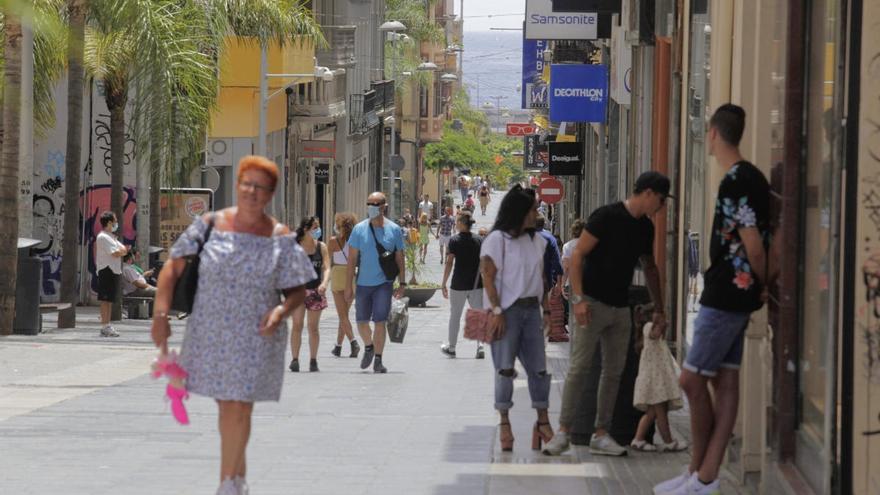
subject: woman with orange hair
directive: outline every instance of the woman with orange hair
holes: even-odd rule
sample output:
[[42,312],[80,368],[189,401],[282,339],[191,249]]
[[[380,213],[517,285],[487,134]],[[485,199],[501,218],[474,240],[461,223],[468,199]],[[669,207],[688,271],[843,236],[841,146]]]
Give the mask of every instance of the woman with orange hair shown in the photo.
[[[181,363],[188,373],[186,387],[188,391],[215,399],[218,405],[221,458],[219,495],[247,493],[245,453],[250,434],[253,402],[279,399],[283,380],[287,333],[286,319],[304,300],[306,283],[316,278],[315,270],[291,231],[263,211],[274,195],[279,174],[277,165],[263,157],[246,156],[239,163],[236,206],[199,217],[182,233],[170,250],[170,258],[160,273],[154,307],[152,338],[156,345],[167,353],[167,341],[171,334],[168,318],[175,286],[190,256],[200,256],[198,288],[183,340]],[[283,292],[283,301],[277,294]]]

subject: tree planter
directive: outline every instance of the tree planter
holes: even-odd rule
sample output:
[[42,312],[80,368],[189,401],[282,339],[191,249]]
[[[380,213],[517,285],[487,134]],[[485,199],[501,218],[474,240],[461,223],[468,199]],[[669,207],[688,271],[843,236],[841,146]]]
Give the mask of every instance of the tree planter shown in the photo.
[[432,298],[438,289],[436,288],[422,288],[416,287],[412,288],[408,287],[404,290],[404,296],[409,297],[409,306],[413,307],[416,306],[425,307],[428,300]]

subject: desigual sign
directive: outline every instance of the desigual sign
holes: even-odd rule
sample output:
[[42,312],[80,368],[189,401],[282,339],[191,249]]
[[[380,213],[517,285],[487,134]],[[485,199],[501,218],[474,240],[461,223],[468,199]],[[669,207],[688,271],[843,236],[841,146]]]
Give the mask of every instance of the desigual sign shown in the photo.
[[605,117],[608,94],[608,67],[604,65],[582,64],[555,64],[551,66],[550,103],[550,119],[554,122],[576,122],[601,123],[605,121]]
[[598,13],[568,12],[553,12],[552,0],[527,0],[526,5],[525,38],[531,40],[574,39],[597,39]]
[[579,142],[552,142],[548,144],[549,156],[549,171],[551,176],[577,175],[581,175],[583,167],[583,143]]

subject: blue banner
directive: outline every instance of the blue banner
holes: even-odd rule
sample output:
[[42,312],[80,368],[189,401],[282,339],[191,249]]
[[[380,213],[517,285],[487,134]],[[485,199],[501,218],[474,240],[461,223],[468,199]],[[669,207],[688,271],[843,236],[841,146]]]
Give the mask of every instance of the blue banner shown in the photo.
[[546,40],[528,40],[523,38],[522,60],[523,64],[522,68],[521,105],[522,109],[544,108],[548,108],[547,91],[547,85],[541,78],[544,66],[543,57],[543,52],[548,45]]
[[608,95],[608,67],[604,65],[578,64],[553,64],[551,70],[549,99],[550,107],[550,120],[554,122],[576,122],[599,123],[605,122],[605,118]]

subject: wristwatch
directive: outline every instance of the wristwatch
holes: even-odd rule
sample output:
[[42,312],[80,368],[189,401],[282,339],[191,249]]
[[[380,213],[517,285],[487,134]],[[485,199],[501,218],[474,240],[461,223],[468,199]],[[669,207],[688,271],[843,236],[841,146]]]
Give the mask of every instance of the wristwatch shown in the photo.
[[576,305],[581,303],[585,301],[585,296],[583,295],[575,294],[571,296],[570,300],[572,304]]
[[398,282],[398,286],[403,287],[407,286],[407,283],[405,282]]
[[499,306],[494,306],[492,309],[492,313],[497,316],[497,315],[501,315],[503,313],[503,309]]

